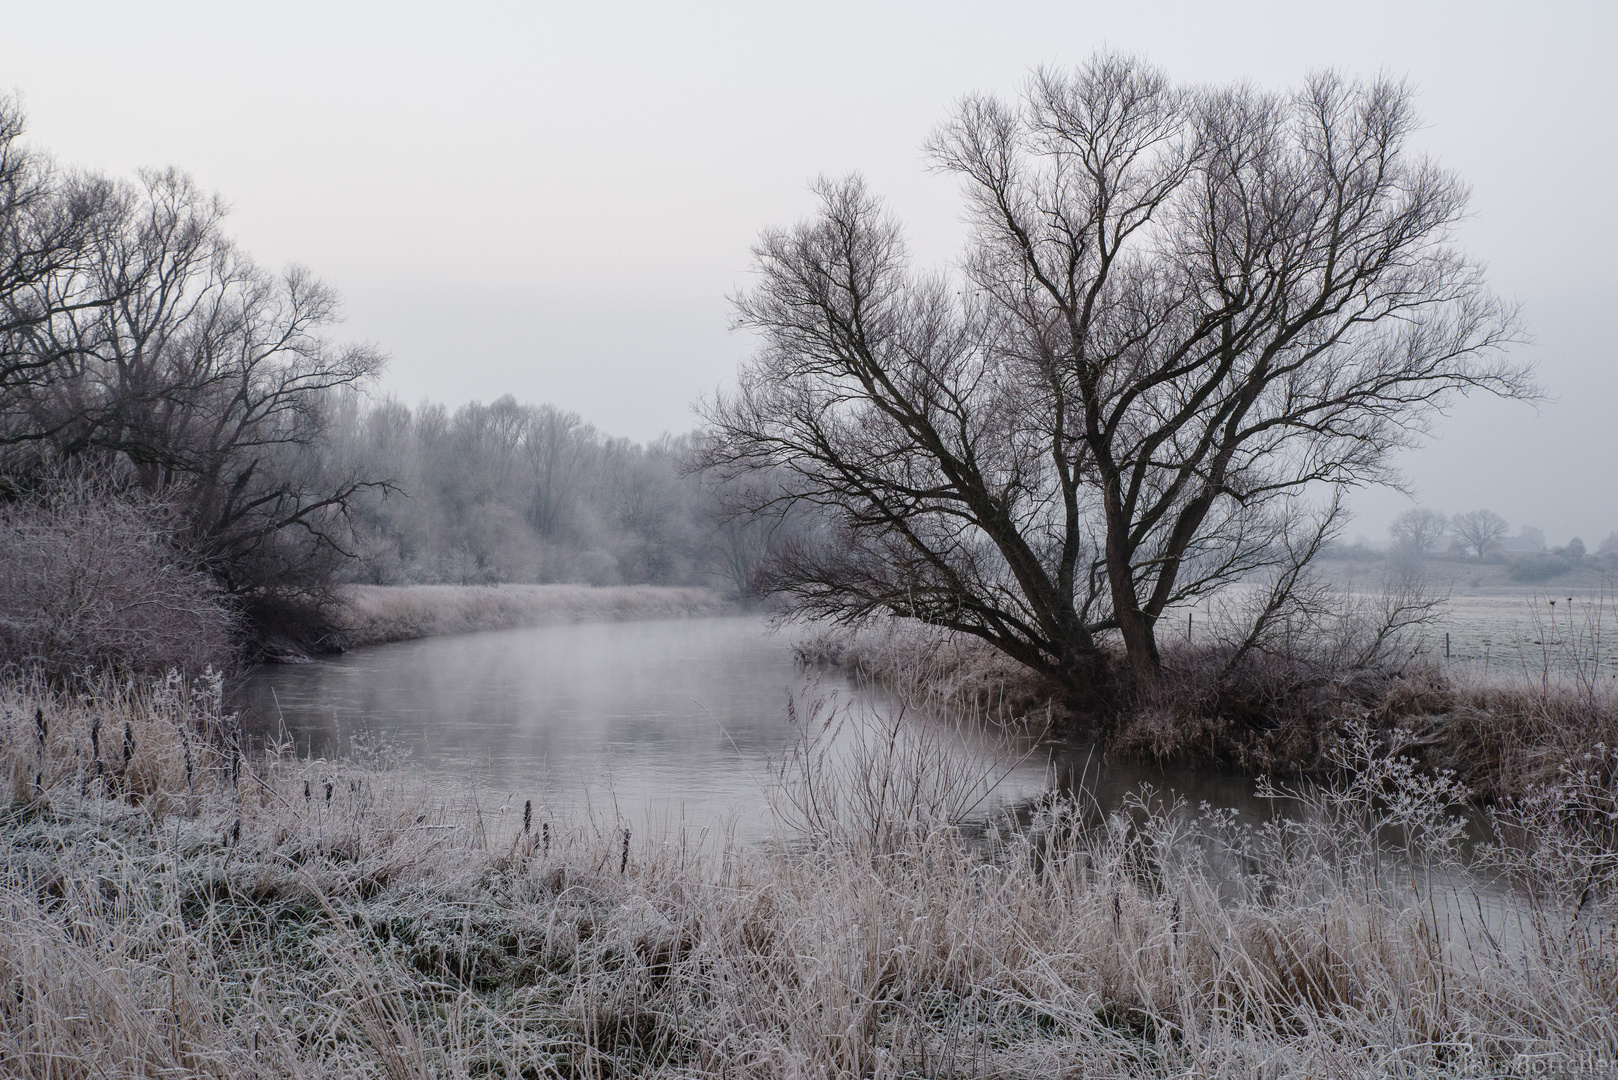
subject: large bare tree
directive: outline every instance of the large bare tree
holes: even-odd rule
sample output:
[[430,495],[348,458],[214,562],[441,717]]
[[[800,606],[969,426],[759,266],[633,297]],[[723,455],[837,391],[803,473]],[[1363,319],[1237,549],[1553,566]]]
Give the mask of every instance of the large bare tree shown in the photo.
[[1457,515],[1449,521],[1449,530],[1467,548],[1475,552],[1478,558],[1483,558],[1491,548],[1507,535],[1510,527],[1505,519],[1491,510],[1481,509]]
[[98,460],[183,509],[189,546],[233,592],[282,590],[320,583],[345,544],[347,506],[355,493],[380,481],[332,468],[324,453],[326,417],[334,391],[365,381],[382,363],[376,349],[334,345],[327,336],[340,311],[335,293],[299,267],[276,276],[257,267],[222,231],[223,206],[178,172],[142,172],[138,182],[107,187],[91,234],[47,275],[38,275],[14,306],[39,316],[13,322],[11,380],[0,389],[0,441],[11,446],[11,466],[42,454],[69,460]]
[[737,298],[737,321],[762,339],[734,390],[707,405],[706,465],[726,471],[769,469],[789,480],[756,502],[760,512],[784,501],[818,507],[832,522],[823,543],[794,545],[775,562],[771,584],[810,614],[848,621],[888,612],[976,635],[1085,698],[1105,679],[1107,639],[1121,640],[1134,683],[1149,686],[1162,675],[1154,627],[1167,608],[1319,545],[1303,535],[1331,528],[1332,513],[1299,530],[1318,492],[1393,479],[1389,453],[1412,442],[1451,395],[1479,389],[1513,397],[1533,393],[1527,371],[1502,357],[1516,317],[1487,291],[1481,269],[1450,242],[1468,201],[1464,183],[1408,148],[1417,121],[1409,88],[1388,78],[1361,84],[1327,73],[1284,95],[1240,85],[1185,90],[1136,59],[1100,54],[1079,70],[1038,72],[1019,102],[970,96],[928,146],[936,168],[961,178],[973,233],[958,273],[913,270],[900,228],[858,178],[820,182],[821,214],[790,229],[766,231],[756,249],[757,286]]
[[1389,527],[1389,533],[1398,548],[1406,552],[1423,553],[1434,546],[1450,531],[1450,521],[1444,514],[1425,508],[1417,507],[1405,511],[1394,518]]

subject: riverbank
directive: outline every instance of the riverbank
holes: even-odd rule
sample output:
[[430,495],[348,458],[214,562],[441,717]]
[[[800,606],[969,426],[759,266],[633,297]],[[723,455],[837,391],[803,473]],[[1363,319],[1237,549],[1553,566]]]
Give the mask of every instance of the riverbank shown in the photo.
[[341,588],[330,618],[343,649],[444,635],[567,622],[681,618],[733,613],[740,609],[711,589],[697,587],[568,585],[564,584],[520,585],[509,584],[486,586],[429,585],[389,586],[354,585]]
[[871,790],[872,777],[784,770],[785,803],[819,808],[812,820],[783,814],[779,844],[747,848],[714,836],[625,834],[619,819],[558,819],[536,804],[482,805],[377,762],[238,758],[214,686],[169,682],[153,690],[113,686],[65,699],[13,684],[0,691],[0,896],[9,924],[0,941],[0,1072],[27,1077],[612,1076],[1492,1075],[1618,1060],[1618,934],[1612,903],[1614,868],[1578,829],[1578,809],[1611,810],[1612,792],[1570,773],[1554,798],[1503,818],[1526,842],[1494,852],[1453,892],[1434,885],[1459,871],[1456,789],[1368,759],[1355,783],[1302,794],[1297,823],[1245,829],[1217,814],[1190,819],[1144,800],[1118,809],[1051,800],[1026,808],[1024,826],[972,839],[924,800],[873,807],[843,796]]
[[[1028,717],[1099,745],[1120,758],[1200,769],[1225,768],[1252,775],[1331,775],[1347,734],[1367,725],[1384,739],[1398,739],[1429,773],[1451,773],[1482,801],[1519,797],[1555,779],[1561,766],[1618,745],[1618,665],[1605,641],[1618,623],[1618,605],[1609,589],[1584,602],[1577,616],[1542,614],[1532,606],[1494,605],[1489,611],[1500,629],[1478,628],[1476,611],[1462,605],[1470,630],[1498,644],[1493,669],[1473,658],[1445,660],[1443,635],[1367,657],[1356,641],[1289,653],[1256,650],[1235,664],[1229,642],[1169,642],[1164,648],[1165,684],[1150,695],[1121,697],[1102,715],[1067,712],[1056,689],[980,640],[906,622],[878,622],[856,630],[833,628],[806,633],[795,646],[800,663],[834,669],[848,677],[902,690],[913,699],[979,715]],[[1509,641],[1511,664],[1500,661]]]

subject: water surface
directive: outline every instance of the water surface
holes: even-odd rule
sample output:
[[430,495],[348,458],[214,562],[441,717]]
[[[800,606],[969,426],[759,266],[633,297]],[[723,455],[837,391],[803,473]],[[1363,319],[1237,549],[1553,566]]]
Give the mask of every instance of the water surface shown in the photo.
[[[362,649],[306,665],[261,667],[250,677],[245,693],[257,735],[290,737],[301,753],[332,758],[352,751],[354,743],[383,741],[408,752],[412,762],[494,800],[527,800],[557,811],[582,808],[611,815],[703,823],[726,817],[751,834],[764,829],[770,769],[801,735],[786,707],[794,695],[800,719],[815,698],[857,709],[892,710],[893,700],[855,687],[835,674],[802,671],[795,661],[789,640],[755,615],[696,619],[567,624],[434,638]],[[1006,776],[982,810],[1030,799],[1050,786],[1083,783],[1108,804],[1145,781],[1198,801],[1255,808],[1250,780],[1105,762],[1085,746],[1041,745],[1013,769],[1002,751],[965,737],[962,752],[981,754],[984,771]]]

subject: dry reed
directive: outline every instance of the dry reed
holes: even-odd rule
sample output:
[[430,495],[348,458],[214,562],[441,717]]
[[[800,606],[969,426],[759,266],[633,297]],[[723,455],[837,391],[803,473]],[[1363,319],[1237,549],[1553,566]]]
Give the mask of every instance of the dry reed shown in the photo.
[[[1522,804],[1482,861],[1498,875],[1491,887],[1464,876],[1458,786],[1358,741],[1353,780],[1280,795],[1297,805],[1290,818],[1245,824],[1222,812],[1189,813],[1146,792],[1116,809],[1049,798],[981,830],[960,826],[962,783],[917,783],[938,761],[925,740],[861,759],[910,798],[864,799],[875,777],[832,767],[787,768],[782,780],[823,810],[772,846],[624,832],[616,820],[558,820],[517,800],[491,812],[369,755],[336,762],[240,757],[214,683],[169,681],[151,690],[109,685],[70,698],[14,682],[0,694],[4,864],[0,876],[0,1073],[26,1077],[608,1077],[1497,1075],[1545,1061],[1618,1062],[1618,990],[1611,878],[1594,831],[1568,832],[1569,806],[1601,814],[1599,762]],[[1582,864],[1557,846],[1584,843]]]

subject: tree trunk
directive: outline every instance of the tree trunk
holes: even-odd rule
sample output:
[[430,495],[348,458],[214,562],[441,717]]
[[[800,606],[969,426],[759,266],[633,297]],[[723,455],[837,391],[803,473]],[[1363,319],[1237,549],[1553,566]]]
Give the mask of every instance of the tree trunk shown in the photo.
[[1071,648],[1066,652],[1060,674],[1055,680],[1060,686],[1064,704],[1074,712],[1085,716],[1098,717],[1107,714],[1115,703],[1117,690],[1106,654],[1095,646]]
[[1123,638],[1133,686],[1137,690],[1153,689],[1160,683],[1162,675],[1161,659],[1156,647],[1153,621],[1135,605],[1133,591],[1126,595],[1127,607],[1120,605],[1115,596],[1115,613]]
[[1118,480],[1112,477],[1107,484],[1104,498],[1107,521],[1105,560],[1115,619],[1123,639],[1133,688],[1137,691],[1155,688],[1162,679],[1161,661],[1155,642],[1154,621],[1142,610],[1136,593],[1132,567],[1133,552],[1128,543],[1128,525],[1122,509]]

